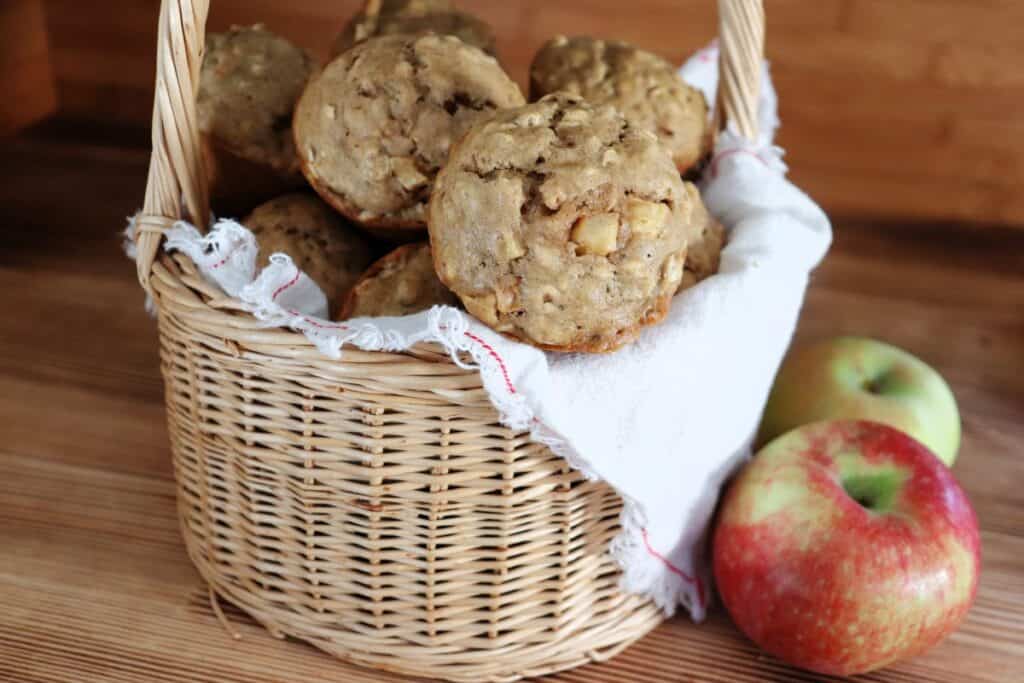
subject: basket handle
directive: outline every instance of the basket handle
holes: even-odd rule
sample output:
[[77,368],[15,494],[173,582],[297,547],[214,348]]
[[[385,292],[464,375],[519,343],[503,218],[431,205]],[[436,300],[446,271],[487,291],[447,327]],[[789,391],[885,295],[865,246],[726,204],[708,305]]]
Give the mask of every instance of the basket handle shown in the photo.
[[719,0],[719,39],[720,45],[718,101],[715,110],[715,131],[720,130],[729,122],[734,124],[739,133],[754,142],[758,134],[758,105],[760,94],[765,35],[765,14],[762,0]]
[[[137,265],[139,281],[148,293],[152,293],[149,281],[163,234],[185,212],[199,226],[207,225],[209,217],[209,192],[203,162],[196,104],[205,40],[205,27],[210,0],[162,0],[158,28],[157,65],[152,132],[152,149],[143,210],[137,221]],[[743,135],[753,140],[757,135],[757,108],[763,52],[765,19],[763,0],[719,0],[720,72],[716,130],[727,121],[732,121]],[[368,0],[366,10],[373,15],[380,11],[380,0]]]
[[162,0],[158,27],[157,64],[152,131],[152,149],[143,210],[136,223],[137,266],[140,283],[151,294],[149,279],[164,231],[183,215],[183,209],[195,224],[202,226],[208,224],[209,202],[206,174],[204,170],[196,104],[205,40],[205,27],[210,0]]

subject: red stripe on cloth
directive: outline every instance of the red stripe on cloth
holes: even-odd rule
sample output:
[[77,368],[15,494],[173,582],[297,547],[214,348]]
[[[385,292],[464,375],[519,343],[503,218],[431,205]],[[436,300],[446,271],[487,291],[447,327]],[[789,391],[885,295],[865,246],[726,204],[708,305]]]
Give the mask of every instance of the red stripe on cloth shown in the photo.
[[642,531],[642,535],[647,551],[654,557],[662,562],[668,569],[682,578],[688,583],[695,585],[698,593],[698,601],[700,606],[704,607],[706,603],[705,591],[703,584],[699,578],[691,576],[670,562],[669,560],[654,549],[650,542],[647,530],[645,527]]
[[296,284],[300,277],[301,273],[296,267],[296,273],[292,280],[278,287],[272,295],[272,300],[276,300],[279,295],[291,287]]
[[300,312],[293,309],[286,309],[288,313],[300,318],[305,322],[315,327],[322,329],[330,329],[345,330],[350,328],[347,325],[334,323],[322,323],[315,319],[304,315]]
[[489,344],[479,337],[467,331],[465,331],[465,336],[476,342],[490,354],[498,363],[508,390],[512,394],[517,394],[516,390],[510,379],[510,375],[503,359]]
[[209,266],[210,269],[217,269],[225,265],[229,259],[238,249],[241,246],[237,244],[230,249],[229,249],[222,259],[215,263]]

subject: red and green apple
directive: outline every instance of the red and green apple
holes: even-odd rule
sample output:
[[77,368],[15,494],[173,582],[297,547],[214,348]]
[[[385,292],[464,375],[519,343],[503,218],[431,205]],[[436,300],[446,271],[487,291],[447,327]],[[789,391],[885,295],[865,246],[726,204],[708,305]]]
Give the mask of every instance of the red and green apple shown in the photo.
[[740,473],[724,497],[713,539],[713,566],[719,594],[737,626],[763,649],[796,666],[829,675],[856,675],[927,650],[958,627],[974,599],[980,567],[979,534],[975,512],[948,468],[925,447],[902,431],[881,424],[862,421],[830,421],[800,427],[767,445]]
[[763,444],[801,425],[828,419],[861,419],[885,423],[904,431],[923,443],[948,465],[953,465],[960,444],[961,424],[956,402],[948,385],[935,370],[909,353],[886,343],[865,338],[839,337],[794,347],[781,366],[767,404],[758,441]]

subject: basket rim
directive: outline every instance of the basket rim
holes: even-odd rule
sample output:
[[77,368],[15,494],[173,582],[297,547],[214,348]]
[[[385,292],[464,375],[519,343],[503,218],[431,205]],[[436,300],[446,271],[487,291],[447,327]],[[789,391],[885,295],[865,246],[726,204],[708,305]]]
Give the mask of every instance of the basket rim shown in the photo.
[[[285,328],[268,328],[249,312],[235,299],[224,294],[202,277],[193,262],[186,255],[164,253],[152,264],[151,293],[160,310],[172,305],[177,315],[188,315],[191,324],[218,334],[239,353],[247,352],[296,360],[300,358],[316,365],[335,365],[340,362],[321,353],[312,341],[300,332]],[[349,344],[344,349],[344,362],[358,364],[394,362],[398,359],[417,360],[432,366],[445,364],[451,367],[445,374],[477,378],[472,386],[483,389],[479,374],[468,368],[461,368],[453,362],[449,353],[439,342],[421,341],[405,350],[395,351],[365,350]]]

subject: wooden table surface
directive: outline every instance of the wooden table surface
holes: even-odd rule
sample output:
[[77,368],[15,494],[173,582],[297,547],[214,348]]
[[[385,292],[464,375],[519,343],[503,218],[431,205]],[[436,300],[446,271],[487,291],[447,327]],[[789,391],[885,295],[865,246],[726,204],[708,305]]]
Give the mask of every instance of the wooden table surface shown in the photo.
[[[154,324],[144,313],[132,266],[119,255],[117,235],[125,216],[140,204],[148,154],[142,144],[124,144],[121,136],[96,137],[88,144],[56,128],[0,144],[0,440],[0,682],[148,683],[170,681],[270,683],[392,681],[392,676],[345,666],[301,643],[276,641],[235,609],[226,614],[243,639],[231,640],[211,612],[204,586],[187,559],[177,527]],[[964,628],[930,654],[861,679],[868,681],[1012,682],[1024,680],[1024,233],[863,225],[845,220],[836,227],[836,246],[813,282],[799,334],[804,338],[843,333],[863,334],[895,342],[934,364],[951,382],[962,406],[965,442],[955,471],[977,507],[983,529],[984,568],[977,601]],[[733,628],[724,614],[715,611],[704,626],[676,617],[611,662],[567,672],[548,680],[584,682],[673,681],[818,681],[822,678],[792,670],[758,651]]]

